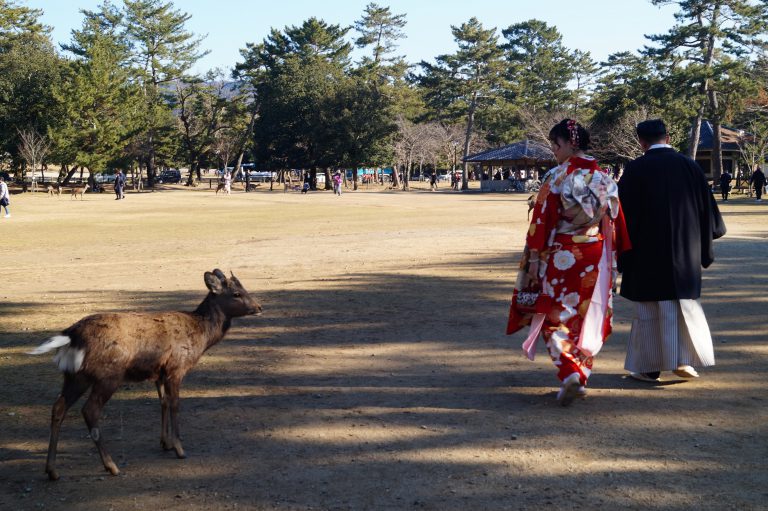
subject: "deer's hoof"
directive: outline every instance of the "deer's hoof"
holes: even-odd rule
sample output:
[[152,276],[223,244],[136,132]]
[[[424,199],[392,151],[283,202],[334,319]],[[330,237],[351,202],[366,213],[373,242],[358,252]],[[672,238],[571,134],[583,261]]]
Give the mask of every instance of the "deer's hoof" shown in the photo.
[[105,469],[112,475],[115,476],[119,474],[119,470],[115,464],[113,463],[115,462],[109,462],[111,463],[105,465]]
[[186,455],[182,447],[180,446],[176,447],[175,446],[175,451],[177,458],[182,459],[186,458]]

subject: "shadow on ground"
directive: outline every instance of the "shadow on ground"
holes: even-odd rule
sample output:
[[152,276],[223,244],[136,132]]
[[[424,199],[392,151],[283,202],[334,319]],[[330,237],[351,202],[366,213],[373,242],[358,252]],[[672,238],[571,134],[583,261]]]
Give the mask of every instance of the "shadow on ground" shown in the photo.
[[[104,438],[123,473],[117,478],[105,477],[79,413],[72,409],[63,428],[59,459],[63,480],[48,484],[43,475],[48,414],[61,382],[48,357],[30,358],[19,354],[55,331],[2,332],[0,369],[5,383],[1,405],[0,507],[7,508],[132,509],[147,495],[162,509],[246,508],[255,509],[656,509],[759,509],[768,499],[765,487],[766,352],[762,347],[765,316],[760,306],[768,281],[768,264],[753,254],[766,248],[761,241],[719,241],[717,263],[706,274],[704,307],[710,318],[719,365],[697,382],[648,386],[624,378],[621,366],[632,305],[617,299],[617,331],[597,361],[590,399],[563,410],[554,404],[554,374],[545,356],[530,364],[519,356],[520,336],[503,336],[511,278],[457,278],[388,273],[352,274],[324,281],[323,291],[287,290],[258,294],[266,310],[262,317],[236,319],[229,338],[211,350],[188,377],[182,390],[182,423],[188,459],[178,461],[158,447],[159,409],[151,384],[129,384],[109,403],[104,423]],[[119,294],[103,300],[117,310],[194,309],[202,292]],[[515,267],[508,258],[475,259],[478,276],[488,267]],[[56,307],[52,304],[4,304],[0,313],[11,315],[18,309]],[[108,489],[89,495],[82,483]],[[674,504],[653,506],[657,495]]]

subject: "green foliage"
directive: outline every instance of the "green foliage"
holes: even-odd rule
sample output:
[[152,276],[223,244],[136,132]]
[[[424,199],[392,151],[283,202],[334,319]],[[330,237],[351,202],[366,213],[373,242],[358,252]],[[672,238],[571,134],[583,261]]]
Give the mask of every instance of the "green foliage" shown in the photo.
[[51,86],[60,80],[61,70],[61,62],[54,50],[47,35],[48,29],[37,21],[42,11],[20,7],[12,2],[0,1],[0,152],[10,154],[15,166],[19,166],[21,162],[18,150],[20,130],[29,130],[43,134],[56,120],[52,114],[55,110],[56,102]]
[[95,172],[118,166],[123,161],[125,147],[132,128],[136,125],[135,110],[132,106],[137,100],[138,92],[131,83],[128,67],[129,50],[119,33],[120,15],[106,5],[103,11],[97,12],[83,11],[84,19],[82,30],[73,31],[72,42],[64,47],[76,56],[65,68],[63,79],[54,85],[54,92],[60,113],[59,117],[66,120],[50,130],[50,136],[56,143],[56,154],[59,160],[65,163],[75,162]]
[[562,36],[555,27],[550,27],[544,22],[534,19],[512,25],[501,32],[508,41],[503,47],[508,65],[505,71],[509,85],[506,92],[507,98],[514,103],[535,110],[541,108],[551,111],[567,109],[573,96],[567,87],[579,63],[574,63],[573,54],[562,44]]
[[348,57],[352,47],[343,40],[347,30],[311,17],[300,26],[287,27],[282,33],[274,29],[261,44],[250,44],[242,53],[245,61],[237,65],[236,75],[248,81],[258,102],[258,116],[254,124],[254,151],[259,162],[273,168],[325,168],[343,165],[374,164],[387,156],[386,141],[393,129],[390,106],[393,102],[390,85],[380,82],[371,74],[354,70]]

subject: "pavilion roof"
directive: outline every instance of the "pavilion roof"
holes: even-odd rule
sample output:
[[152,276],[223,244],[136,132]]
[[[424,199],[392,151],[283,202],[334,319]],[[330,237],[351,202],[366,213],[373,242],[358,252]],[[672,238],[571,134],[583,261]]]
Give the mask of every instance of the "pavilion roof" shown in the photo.
[[[741,137],[750,135],[737,129],[731,128],[721,125],[721,142],[723,150],[734,151],[738,151],[739,147],[738,142]],[[707,120],[703,120],[701,126],[698,150],[709,150],[713,149],[714,133],[711,122]]]
[[531,163],[539,162],[544,163],[554,162],[555,158],[551,150],[543,144],[529,140],[521,141],[497,148],[488,150],[468,156],[464,161],[474,163]]

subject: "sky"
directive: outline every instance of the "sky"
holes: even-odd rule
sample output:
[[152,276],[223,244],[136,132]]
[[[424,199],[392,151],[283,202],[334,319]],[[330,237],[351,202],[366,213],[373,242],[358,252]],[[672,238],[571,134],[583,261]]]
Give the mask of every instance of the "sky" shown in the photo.
[[[458,49],[449,27],[460,25],[475,16],[486,28],[496,27],[502,43],[501,30],[511,25],[535,18],[557,28],[563,36],[564,45],[571,50],[588,51],[596,61],[604,61],[610,54],[621,51],[636,51],[648,43],[644,35],[666,33],[674,24],[675,6],[656,7],[648,0],[412,0],[375,0],[379,6],[388,6],[393,14],[406,14],[405,38],[399,41],[398,54],[405,56],[409,63],[432,62],[437,55],[453,53]],[[332,24],[350,26],[361,17],[369,0],[174,0],[175,8],[192,16],[187,25],[188,30],[198,35],[206,35],[201,47],[211,52],[199,62],[193,70],[201,74],[215,67],[230,71],[241,58],[239,51],[249,42],[256,43],[263,41],[271,29],[297,25],[314,16]],[[82,26],[80,9],[95,10],[103,0],[17,0],[18,4],[43,11],[42,22],[51,26],[54,43],[70,42],[72,30]],[[349,34],[350,42],[356,34],[352,29]],[[122,5],[121,0],[111,0],[114,5]]]

